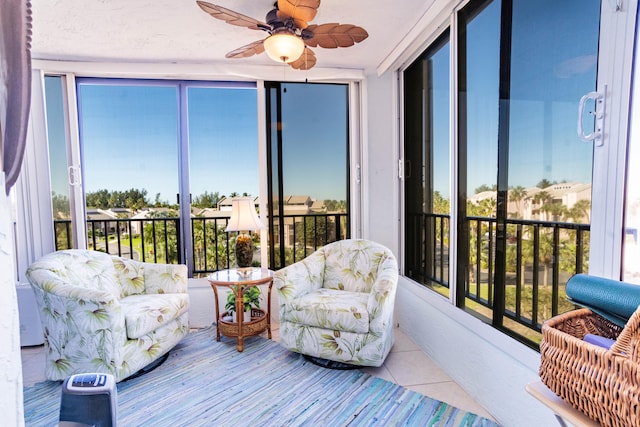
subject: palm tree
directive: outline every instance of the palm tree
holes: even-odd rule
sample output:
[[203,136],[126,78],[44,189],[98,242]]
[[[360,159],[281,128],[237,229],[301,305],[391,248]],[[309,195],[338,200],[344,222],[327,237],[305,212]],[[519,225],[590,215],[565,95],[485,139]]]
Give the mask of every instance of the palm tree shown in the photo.
[[581,199],[576,202],[568,212],[568,215],[574,222],[579,223],[586,219],[586,224],[590,223],[590,216],[591,204],[590,200],[586,199]]
[[497,203],[496,198],[490,197],[480,201],[477,206],[480,208],[481,216],[490,217],[496,217],[496,211]]
[[[551,194],[544,190],[535,194],[533,198],[533,202],[537,205],[539,205],[539,208],[538,208],[540,212],[547,212],[543,210],[543,206],[547,203],[552,200],[552,198]],[[545,218],[546,220],[546,216],[545,214]]]
[[562,216],[566,214],[568,210],[563,204],[559,203],[547,203],[541,207],[541,210],[547,213],[552,215],[551,216],[554,221],[558,221]]
[[515,203],[516,207],[516,211],[514,214],[514,218],[523,218],[521,207],[521,202],[527,195],[526,189],[522,186],[516,186],[509,191],[509,198]]

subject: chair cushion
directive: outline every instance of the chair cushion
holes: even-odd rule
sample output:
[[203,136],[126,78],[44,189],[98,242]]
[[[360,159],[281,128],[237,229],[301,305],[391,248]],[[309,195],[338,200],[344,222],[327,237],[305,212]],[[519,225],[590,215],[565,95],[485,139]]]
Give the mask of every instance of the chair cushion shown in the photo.
[[323,249],[325,256],[324,281],[322,287],[332,289],[366,293],[370,292],[378,274],[378,269],[385,254],[385,248],[375,243],[364,240],[341,240],[325,246]]
[[133,260],[114,256],[112,260],[116,271],[116,275],[120,286],[120,298],[124,298],[131,295],[137,295],[145,293],[144,274],[144,264]]
[[305,325],[327,329],[358,333],[369,333],[369,314],[367,310],[367,304],[370,294],[322,288],[292,300],[284,305],[281,315],[283,320]]
[[137,339],[153,331],[177,318],[188,310],[189,304],[189,299],[188,294],[155,294],[151,295],[132,295],[121,300],[120,301],[125,318],[126,331],[128,339]]

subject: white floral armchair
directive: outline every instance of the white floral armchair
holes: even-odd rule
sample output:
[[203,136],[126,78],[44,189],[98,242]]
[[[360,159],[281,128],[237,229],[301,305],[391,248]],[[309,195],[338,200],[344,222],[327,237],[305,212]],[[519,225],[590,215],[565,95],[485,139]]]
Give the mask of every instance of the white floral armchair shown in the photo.
[[44,332],[46,360],[45,375],[49,380],[62,380],[75,373],[88,372],[111,373],[118,382],[137,372],[169,351],[188,333],[188,318],[189,298],[187,292],[187,266],[145,263],[88,250],[66,250],[47,254],[29,266],[26,275],[34,290]]
[[365,240],[343,240],[326,245],[303,260],[277,271],[274,276],[274,284],[279,296],[280,344],[287,349],[310,356],[360,366],[381,366],[393,345],[393,317],[395,296],[398,278],[397,260],[389,249],[379,244]]

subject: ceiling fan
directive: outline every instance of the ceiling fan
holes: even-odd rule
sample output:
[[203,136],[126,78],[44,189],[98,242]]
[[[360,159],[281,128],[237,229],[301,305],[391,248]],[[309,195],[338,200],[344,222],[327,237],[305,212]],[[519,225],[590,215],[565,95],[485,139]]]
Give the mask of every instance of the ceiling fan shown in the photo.
[[316,63],[316,57],[310,47],[334,48],[351,46],[364,40],[368,37],[367,31],[360,27],[350,24],[327,23],[318,25],[309,23],[316,15],[321,0],[277,0],[274,4],[274,8],[268,12],[264,22],[252,18],[221,6],[199,0],[195,1],[201,9],[213,17],[224,21],[230,24],[268,32],[269,36],[265,39],[256,41],[227,53],[225,58],[242,58],[266,52],[273,59],[277,61],[287,63],[294,69],[307,70],[313,67]]

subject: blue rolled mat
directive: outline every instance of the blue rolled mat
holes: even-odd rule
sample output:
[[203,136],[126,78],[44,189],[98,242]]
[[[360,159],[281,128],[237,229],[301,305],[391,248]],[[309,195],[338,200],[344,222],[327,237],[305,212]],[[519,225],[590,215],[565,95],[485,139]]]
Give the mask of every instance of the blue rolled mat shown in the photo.
[[577,274],[570,278],[566,285],[566,294],[569,300],[576,304],[590,309],[594,312],[606,318],[619,326],[624,327],[631,316],[640,305],[640,286],[620,281],[614,280],[583,274]]

